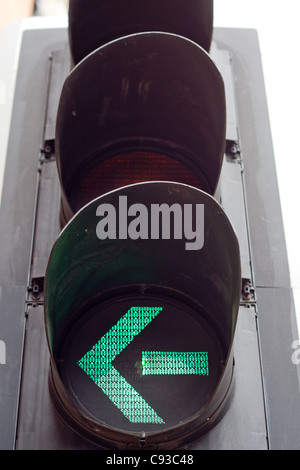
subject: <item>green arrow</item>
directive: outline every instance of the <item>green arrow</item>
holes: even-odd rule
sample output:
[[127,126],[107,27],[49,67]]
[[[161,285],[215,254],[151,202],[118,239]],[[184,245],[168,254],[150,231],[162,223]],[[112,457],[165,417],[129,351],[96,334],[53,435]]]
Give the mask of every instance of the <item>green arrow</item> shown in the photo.
[[188,375],[192,374],[199,375],[209,375],[208,364],[208,352],[179,352],[157,351],[142,351],[142,375]]
[[77,363],[84,371],[108,397],[130,422],[135,423],[151,423],[164,424],[164,422],[143,398],[126,380],[115,368],[112,364],[113,360],[122,352],[141,331],[159,314],[163,307],[131,307],[127,312]]

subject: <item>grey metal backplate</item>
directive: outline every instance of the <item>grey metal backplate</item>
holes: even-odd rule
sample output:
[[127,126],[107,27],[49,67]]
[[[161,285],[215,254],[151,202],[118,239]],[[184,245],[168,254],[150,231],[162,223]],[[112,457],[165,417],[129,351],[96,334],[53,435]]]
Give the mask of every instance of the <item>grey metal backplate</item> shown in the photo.
[[[296,431],[300,416],[300,398],[297,366],[291,362],[291,343],[297,336],[281,216],[257,37],[256,32],[251,30],[216,29],[211,53],[225,80],[227,103],[227,148],[219,188],[220,201],[231,220],[239,239],[241,250],[243,289],[234,346],[235,356],[235,392],[232,404],[221,422],[200,440],[189,445],[187,449],[236,449],[299,448]],[[93,449],[91,445],[64,427],[55,414],[48,392],[49,357],[44,328],[42,282],[51,248],[59,232],[59,215],[60,191],[53,151],[56,110],[62,83],[68,69],[68,54],[67,33],[64,29],[27,31],[23,36],[8,149],[0,218],[2,226],[0,250],[0,338],[7,346],[6,364],[0,364],[0,449]]]
[[299,429],[300,418],[299,365],[293,364],[291,357],[293,352],[292,343],[299,335],[295,319],[295,310],[291,288],[278,188],[263,73],[261,64],[257,31],[221,28],[215,31],[215,38],[220,47],[231,51],[232,57],[239,129],[239,136],[244,168],[244,181],[251,254],[251,261],[254,280],[265,401],[269,445],[271,449],[300,449]]
[[5,361],[0,361],[0,449],[11,449],[15,447],[23,349],[26,320],[25,313],[34,217],[35,212],[38,163],[42,138],[47,86],[49,52],[52,47],[57,48],[66,40],[66,31],[56,30],[49,31],[37,31],[33,34],[25,33],[22,41],[11,121],[11,126],[7,149],[0,217],[1,234],[0,239],[0,339],[6,348]]

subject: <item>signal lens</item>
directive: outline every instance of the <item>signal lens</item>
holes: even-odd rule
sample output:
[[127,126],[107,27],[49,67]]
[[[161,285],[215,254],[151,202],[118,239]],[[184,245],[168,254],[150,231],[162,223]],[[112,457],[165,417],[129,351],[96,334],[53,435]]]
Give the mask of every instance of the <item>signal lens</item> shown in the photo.
[[182,162],[169,156],[152,152],[140,151],[120,154],[104,160],[99,163],[84,175],[77,190],[73,192],[75,199],[74,204],[77,211],[89,202],[97,197],[110,191],[130,184],[151,181],[164,181],[179,182],[202,189],[200,180],[192,169]]

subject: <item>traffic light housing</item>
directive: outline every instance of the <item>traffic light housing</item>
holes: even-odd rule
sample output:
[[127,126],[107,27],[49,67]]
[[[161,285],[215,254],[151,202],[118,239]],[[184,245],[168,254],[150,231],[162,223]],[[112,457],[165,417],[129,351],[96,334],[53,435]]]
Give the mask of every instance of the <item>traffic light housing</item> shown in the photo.
[[[51,253],[45,278],[45,319],[51,358],[51,394],[62,418],[71,428],[95,444],[118,448],[155,446],[166,449],[180,446],[210,429],[224,413],[232,396],[233,374],[233,341],[241,290],[241,274],[238,241],[227,217],[218,202],[213,197],[217,188],[225,151],[226,107],[224,83],[219,70],[203,47],[190,39],[169,31],[168,22],[161,27],[159,9],[153,11],[157,19],[155,31],[138,32],[133,15],[144,17],[139,9],[130,10],[130,21],[124,23],[133,34],[122,36],[125,30],[113,14],[114,39],[103,45],[103,30],[110,37],[110,24],[104,29],[94,28],[95,18],[103,19],[99,9],[112,11],[112,6],[91,2],[90,8],[81,2],[70,2],[69,30],[72,57],[78,57],[78,46],[100,45],[77,63],[64,82],[58,108],[55,143],[56,160],[62,189],[60,220],[64,228]],[[97,30],[97,40],[75,32],[78,25],[86,31]],[[211,3],[197,2],[205,12],[211,14]],[[205,29],[205,46],[209,48],[210,38]],[[173,28],[183,31],[184,22]],[[200,18],[210,25],[206,14]]]
[[[76,2],[70,2],[69,27],[72,69],[62,88],[56,121],[55,154],[61,186],[60,224],[64,228],[51,253],[45,278],[45,320],[51,360],[50,377],[51,395],[64,421],[79,434],[98,445],[113,447],[158,445],[165,449],[177,446],[210,428],[224,413],[231,395],[233,370],[232,343],[236,323],[240,285],[238,243],[225,213],[210,195],[215,193],[222,165],[225,141],[226,114],[224,84],[219,71],[203,48],[209,49],[212,29],[212,2],[198,2],[186,14],[202,11],[198,18],[196,42],[183,36],[187,17],[162,23],[158,8],[151,10],[156,20],[154,31],[148,32],[150,17],[132,4],[131,21],[114,15],[114,27],[99,28],[99,23],[113,6],[96,3]],[[119,240],[99,219],[98,207],[113,207],[117,200],[123,201],[118,218]],[[94,340],[103,340],[107,349],[114,349],[119,341],[119,353],[108,357],[103,349],[97,368],[99,377],[91,374],[90,358]],[[143,207],[148,213],[141,228],[141,220],[132,221],[132,212],[128,212],[128,234],[121,225],[125,197],[131,208]],[[157,393],[161,380],[171,390],[182,374],[186,376],[185,387],[179,387],[174,404]],[[187,403],[191,395],[188,385],[192,379],[204,384],[193,407],[182,410],[181,394]],[[229,270],[228,253],[217,260],[210,252],[215,243],[221,248],[226,240],[236,271]],[[218,283],[210,281],[213,276],[227,279],[231,286],[230,296],[216,302],[216,295],[222,296]],[[147,236],[140,232],[147,228],[152,206],[166,209],[171,212],[158,214]],[[132,342],[134,367],[115,367],[115,359],[124,363]],[[164,332],[170,328],[173,332],[168,348],[163,340]],[[86,397],[87,389],[96,394],[96,409]],[[147,335],[152,327],[154,338],[161,338],[156,347]],[[84,331],[79,342],[80,358],[73,338]],[[122,405],[124,394],[133,392],[135,397]],[[103,339],[117,328],[119,335],[112,340]],[[102,324],[97,338],[91,334],[98,322]],[[198,263],[204,260],[209,267],[198,272]],[[95,27],[95,17],[97,27],[87,41],[86,32]],[[87,56],[78,57],[78,48],[83,47]],[[122,37],[121,18],[128,36]],[[75,29],[83,24],[86,30],[79,34]],[[157,377],[157,361],[161,361],[162,367]],[[80,372],[78,396],[74,392]],[[212,234],[213,223],[220,236]],[[133,325],[125,331],[124,321]],[[137,321],[140,331],[133,333]],[[146,333],[145,346],[139,349]],[[157,418],[156,406],[163,417]],[[195,338],[190,352],[190,338]],[[180,410],[174,417],[174,406]],[[196,227],[191,223],[195,215]]]

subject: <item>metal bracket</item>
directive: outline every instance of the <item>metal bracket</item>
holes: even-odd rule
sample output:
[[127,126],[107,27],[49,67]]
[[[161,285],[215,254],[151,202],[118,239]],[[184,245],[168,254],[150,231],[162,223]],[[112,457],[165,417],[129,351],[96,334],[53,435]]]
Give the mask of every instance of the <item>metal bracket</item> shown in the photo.
[[35,302],[42,303],[44,299],[43,291],[44,289],[44,277],[39,277],[41,278],[33,278],[30,285],[27,290],[27,302]]
[[244,279],[243,277],[242,281],[241,298],[241,304],[250,303],[255,303],[256,301],[256,294],[255,289],[250,279]]
[[241,159],[241,149],[238,141],[226,140],[225,152],[226,156],[234,160]]

